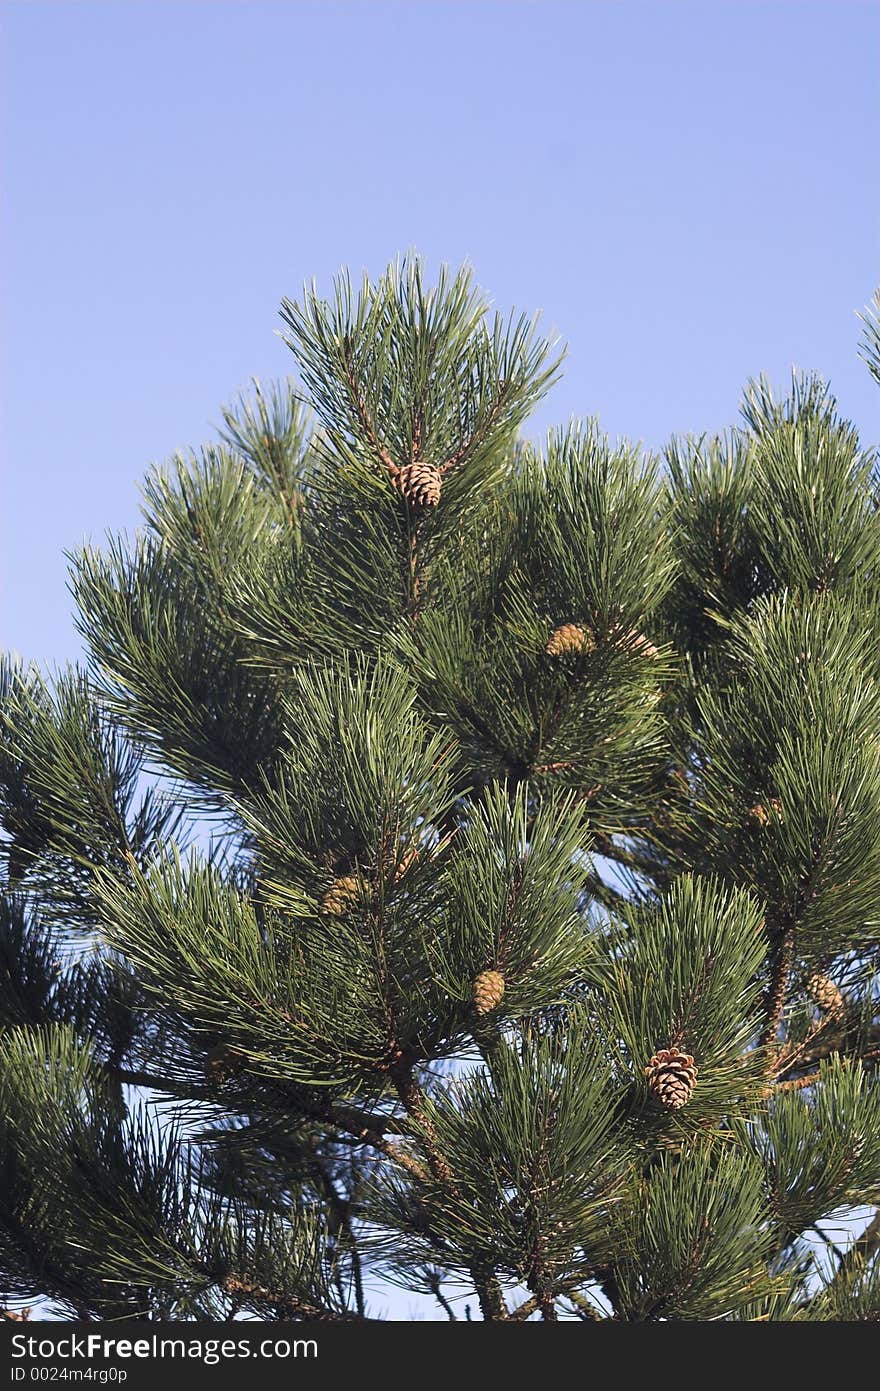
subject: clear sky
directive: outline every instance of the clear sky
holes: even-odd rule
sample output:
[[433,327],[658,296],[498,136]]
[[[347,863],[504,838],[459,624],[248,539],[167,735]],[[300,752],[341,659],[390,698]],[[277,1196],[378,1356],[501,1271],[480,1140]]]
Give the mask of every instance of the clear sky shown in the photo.
[[880,281],[880,3],[823,3],[591,3],[587,0],[103,0],[4,0],[2,22],[2,532],[0,645],[47,663],[77,654],[62,550],[138,521],[137,481],[149,463],[210,437],[221,406],[254,374],[267,378],[288,372],[293,359],[276,334],[278,302],[314,276],[323,288],[342,264],[376,273],[398,252],[417,247],[434,264],[468,258],[500,308],[539,309],[570,344],[566,375],[536,417],[530,435],[572,415],[598,414],[606,428],[660,447],[672,431],[720,427],[735,420],[742,383],[760,370],[784,382],[792,363],[824,373],[867,438],[878,439],[877,393],[857,357],[857,311]]

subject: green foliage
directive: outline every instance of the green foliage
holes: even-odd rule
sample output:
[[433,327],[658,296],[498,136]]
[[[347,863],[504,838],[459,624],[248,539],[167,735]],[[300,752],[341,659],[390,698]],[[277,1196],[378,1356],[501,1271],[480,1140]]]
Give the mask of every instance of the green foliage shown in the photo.
[[[493,315],[466,268],[431,285],[414,257],[356,288],[344,272],[326,300],[313,287],[281,311],[300,377],[250,389],[223,412],[221,437],[148,472],[140,532],[74,558],[73,589],[91,666],[48,678],[18,661],[0,662],[0,1280],[10,1301],[45,1298],[58,1317],[344,1319],[376,1316],[370,1274],[437,1297],[455,1279],[487,1319],[826,1321],[878,1319],[878,1218],[842,1251],[826,1231],[880,1205],[877,958],[880,947],[880,517],[877,465],[819,377],[796,377],[780,399],[762,378],[747,385],[741,426],[721,435],[673,439],[660,459],[584,420],[531,445],[517,435],[559,368],[533,320]],[[877,315],[868,313],[863,353],[879,381]],[[407,488],[414,465],[430,471],[430,500]],[[657,1053],[678,1069],[676,1090],[659,1086]]]
[[725,679],[698,692],[695,738],[700,758],[691,854],[760,893],[775,924],[796,916],[799,948],[816,962],[871,939],[876,927],[876,906],[880,877],[880,850],[876,830],[880,808],[880,693],[872,622],[853,601],[831,594],[802,599],[784,595],[762,601],[751,616],[731,621]]
[[74,586],[80,608],[81,626],[108,687],[108,695],[124,724],[137,734],[162,767],[187,780],[203,805],[224,807],[223,795],[247,785],[260,769],[271,768],[281,735],[278,683],[243,663],[243,645],[223,617],[222,595],[190,573],[171,550],[144,538],[131,555],[115,544],[104,556],[87,550],[78,558]]
[[357,865],[393,877],[407,853],[418,848],[431,820],[441,819],[454,799],[450,789],[452,747],[448,738],[430,732],[415,708],[415,692],[402,671],[380,660],[371,670],[361,659],[347,672],[323,668],[301,669],[285,701],[286,735],[274,782],[258,790],[241,812],[259,842],[269,880],[273,873],[282,896],[299,860],[305,871],[324,860],[322,879],[327,888],[327,871]]
[[740,1151],[694,1140],[679,1153],[661,1153],[647,1179],[635,1179],[622,1205],[614,1212],[613,1245],[615,1253],[616,1300],[622,1317],[636,1322],[657,1319],[716,1319],[731,1315],[770,1285],[767,1263],[771,1245],[761,1226],[763,1202],[761,1167]]
[[517,523],[514,559],[539,607],[553,623],[573,619],[587,624],[596,636],[629,631],[657,609],[674,576],[674,561],[668,544],[667,523],[656,462],[626,441],[612,445],[593,419],[549,434],[544,450],[526,449],[512,481],[508,502]]
[[810,1303],[800,1317],[815,1321],[880,1322],[880,1261],[875,1257],[869,1260],[861,1260],[828,1282]]
[[490,1071],[477,1072],[457,1081],[431,1100],[426,1125],[455,1173],[453,1184],[423,1183],[414,1193],[391,1180],[382,1214],[396,1230],[389,1246],[397,1263],[403,1245],[405,1263],[429,1259],[436,1237],[442,1243],[444,1266],[466,1276],[474,1266],[487,1261],[505,1278],[522,1283],[536,1277],[551,1286],[578,1285],[591,1275],[596,1259],[610,1254],[607,1232],[610,1214],[622,1198],[633,1152],[632,1138],[618,1121],[627,1075],[597,1049],[589,1017],[575,1013],[570,1022],[565,1053],[557,1037],[525,1037],[520,1048],[504,1046],[493,1053]]
[[374,286],[365,276],[357,293],[346,271],[335,280],[333,301],[320,298],[314,286],[307,287],[299,304],[284,299],[281,313],[287,329],[285,340],[294,352],[310,400],[327,433],[325,450],[357,467],[384,465],[387,456],[399,465],[419,457],[444,465],[453,460],[460,476],[485,476],[499,443],[511,437],[554,378],[559,364],[551,359],[551,345],[536,335],[535,324],[523,316],[504,322],[498,313],[487,323],[488,302],[472,285],[472,273],[466,266],[452,276],[442,267],[435,287],[427,288],[423,261],[411,258],[390,267]]
[[[418,672],[423,695],[436,720],[454,731],[480,779],[528,776],[534,787],[592,788],[597,810],[616,829],[624,812],[637,812],[665,748],[658,707],[662,686],[672,673],[669,659],[641,644],[652,634],[651,620],[672,578],[656,473],[627,444],[613,448],[592,423],[549,438],[546,457],[523,451],[482,531],[470,546],[463,544],[440,567],[435,597],[414,626],[396,636],[402,658]],[[545,650],[552,631],[566,623],[581,624],[589,639],[582,654],[551,658]]]
[[68,924],[93,924],[93,875],[100,866],[119,872],[127,856],[145,862],[165,840],[181,832],[181,810],[151,787],[141,791],[139,780],[143,764],[141,753],[113,720],[105,701],[97,696],[85,674],[72,668],[62,672],[51,690],[37,671],[5,664],[0,724],[0,820],[9,838],[8,881],[40,884],[40,893],[54,911],[62,911]]
[[281,503],[288,526],[299,541],[310,448],[310,416],[302,407],[292,382],[270,384],[268,396],[257,379],[253,377],[251,395],[241,394],[235,406],[223,409],[224,428],[220,438],[251,468],[256,483],[265,489],[276,506]]
[[754,444],[742,431],[715,437],[673,439],[666,452],[668,504],[673,524],[673,544],[677,561],[676,582],[666,606],[667,619],[680,645],[698,662],[720,637],[719,620],[728,619],[752,601],[760,591],[757,543],[750,524],[750,506],[754,491]]
[[821,1064],[818,1079],[807,1095],[794,1091],[778,1095],[758,1121],[750,1123],[746,1130],[748,1146],[761,1158],[773,1218],[785,1236],[804,1231],[825,1216],[848,1205],[880,1201],[880,1095],[875,1080],[867,1078],[863,1070],[838,1059]]
[[874,457],[860,449],[856,429],[837,414],[835,399],[817,377],[795,378],[789,398],[777,403],[764,379],[749,385],[742,413],[756,438],[755,493],[750,511],[761,564],[773,589],[822,590],[844,586],[858,575],[876,576],[880,551],[880,530],[871,499],[869,486]]
[[880,288],[874,294],[872,304],[861,317],[864,324],[864,331],[862,349],[862,354],[874,379],[880,384]]
[[24,900],[5,894],[0,899],[0,1016],[0,1030],[4,1031],[26,1025],[38,1025],[49,1017],[57,995],[60,974],[59,945],[48,932],[40,932],[29,918]]
[[677,1127],[704,1127],[711,1117],[734,1112],[755,1085],[757,1058],[748,1054],[748,1044],[755,1034],[760,996],[760,967],[766,952],[766,938],[761,930],[759,902],[740,890],[730,890],[717,881],[681,876],[658,907],[642,908],[606,940],[604,953],[591,962],[589,972],[600,995],[598,1017],[607,1019],[607,1034],[620,1040],[641,1106],[650,1102],[644,1071],[654,1053],[673,1044],[694,1057],[699,1081],[688,1107],[662,1120]]
[[476,974],[489,969],[500,972],[505,980],[505,995],[493,1017],[495,1026],[505,1017],[518,1018],[553,1005],[582,974],[591,947],[581,925],[580,901],[587,870],[578,861],[587,841],[585,818],[570,797],[546,804],[536,816],[530,817],[526,795],[495,785],[478,805],[447,856],[439,887],[441,900],[454,915],[448,930],[428,944],[431,975],[444,984],[452,997],[468,1003]]
[[23,1297],[46,1290],[75,1315],[92,1308],[105,1318],[141,1316],[222,1318],[230,1301],[223,1294],[235,1280],[258,1287],[268,1266],[274,1275],[283,1269],[285,1298],[319,1307],[335,1303],[322,1277],[319,1243],[314,1225],[303,1219],[295,1248],[290,1243],[290,1230],[269,1219],[243,1225],[242,1214],[203,1188],[198,1169],[173,1129],[160,1136],[143,1111],[124,1109],[86,1051],[63,1030],[21,1031],[0,1042],[0,1168],[4,1177],[0,1213],[3,1268],[15,1269],[22,1255],[33,1268],[30,1284],[19,1280],[10,1292]]

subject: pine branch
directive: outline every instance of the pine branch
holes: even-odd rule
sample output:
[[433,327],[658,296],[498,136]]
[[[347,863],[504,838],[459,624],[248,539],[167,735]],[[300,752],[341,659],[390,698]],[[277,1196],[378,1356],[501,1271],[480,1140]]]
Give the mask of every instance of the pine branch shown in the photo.
[[[839,1034],[834,1034],[823,1044],[818,1045],[805,1054],[801,1060],[800,1065],[809,1067],[835,1052],[845,1052],[845,1038]],[[880,1045],[880,1025],[874,1025],[868,1030],[865,1042],[866,1046],[860,1049],[853,1048],[851,1053],[847,1051],[846,1055],[862,1061],[875,1057],[877,1053],[877,1045]]]
[[536,1294],[531,1296],[509,1313],[509,1319],[512,1321],[526,1321],[533,1313],[537,1312],[540,1305],[540,1299]]
[[830,1290],[845,1289],[848,1282],[857,1271],[867,1265],[880,1249],[880,1211],[878,1211],[858,1238],[840,1258],[837,1270],[829,1283],[814,1297],[818,1298]]
[[427,1282],[438,1303],[446,1314],[449,1321],[457,1321],[457,1316],[448,1301],[443,1294],[441,1288],[440,1277],[436,1271],[428,1272]]
[[578,1290],[573,1290],[568,1292],[566,1296],[577,1309],[582,1320],[587,1321],[603,1321],[603,1316],[591,1301]]
[[[397,1123],[393,1117],[378,1117],[341,1102],[314,1109],[306,1108],[302,1113],[350,1135],[357,1143],[365,1145],[381,1154],[418,1181],[424,1182],[428,1176],[426,1169],[412,1156],[386,1138],[384,1129],[397,1130]],[[215,1092],[211,1086],[200,1089],[146,1072],[105,1064],[106,1070],[120,1082],[184,1099],[196,1099],[213,1100]]]
[[393,480],[400,474],[400,467],[395,464],[387,450],[380,441],[373,422],[359,389],[351,353],[351,340],[346,334],[342,341],[341,354],[345,369],[345,377],[351,402],[365,436],[370,442],[376,461],[386,469]]
[[[391,1073],[404,1108],[416,1123],[425,1143],[430,1169],[437,1182],[454,1194],[455,1190],[454,1176],[439,1147],[435,1129],[426,1111],[423,1094],[413,1074],[412,1064],[402,1061]],[[497,1321],[507,1319],[508,1312],[496,1273],[489,1262],[474,1262],[471,1266],[471,1274],[485,1321]]]
[[510,1317],[496,1273],[489,1262],[476,1262],[469,1268],[477,1295],[484,1321],[505,1321]]
[[776,1041],[783,1011],[794,952],[794,937],[793,924],[789,923],[780,929],[778,937],[774,947],[770,981],[767,992],[765,1008],[765,1022],[760,1041],[762,1046],[769,1049]]
[[820,1072],[816,1072],[798,1078],[775,1083],[763,1090],[762,1096],[769,1097],[783,1093],[801,1090],[813,1085],[820,1079]]
[[[318,1181],[319,1186],[327,1198],[329,1211],[332,1215],[336,1228],[344,1234],[345,1242],[352,1264],[352,1275],[354,1286],[357,1315],[365,1316],[365,1304],[361,1257],[352,1222],[352,1204],[339,1193],[326,1164],[315,1148],[312,1159],[312,1169]],[[345,1296],[337,1264],[337,1279],[340,1296],[344,1302]]]
[[364,1315],[350,1311],[336,1311],[304,1301],[280,1291],[271,1290],[231,1273],[222,1280],[221,1287],[232,1299],[242,1303],[268,1305],[277,1311],[279,1317],[296,1321],[335,1322],[358,1322],[363,1320]]
[[491,433],[501,414],[506,396],[506,383],[502,383],[501,389],[494,403],[487,414],[479,423],[475,431],[440,467],[441,474],[445,474],[462,464]]
[[[580,1318],[602,1321],[603,1317],[590,1301],[575,1288],[571,1288],[564,1282],[556,1291],[557,1297],[565,1298],[578,1307],[581,1311]],[[542,1307],[542,1296],[533,1294],[509,1314],[510,1321],[525,1321]]]

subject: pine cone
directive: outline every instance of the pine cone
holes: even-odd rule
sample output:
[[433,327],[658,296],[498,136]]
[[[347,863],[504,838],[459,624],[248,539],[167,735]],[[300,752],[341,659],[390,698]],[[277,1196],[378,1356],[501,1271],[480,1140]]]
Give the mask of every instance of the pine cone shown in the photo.
[[669,1110],[677,1110],[687,1104],[696,1084],[698,1071],[692,1055],[681,1052],[676,1046],[666,1049],[662,1049],[653,1055],[645,1071],[650,1089],[654,1092],[663,1106]]
[[440,499],[442,484],[442,475],[435,465],[425,461],[417,461],[402,467],[395,480],[398,490],[411,506],[425,508],[436,507]]
[[355,904],[359,895],[359,882],[356,876],[350,875],[337,878],[324,894],[321,905],[322,912],[329,915],[340,916],[349,911]]
[[650,642],[646,636],[635,629],[631,629],[624,632],[620,627],[615,627],[612,631],[612,637],[618,641],[629,646],[641,655],[654,661],[659,657],[659,652],[656,646]]
[[553,657],[588,653],[594,648],[595,643],[591,633],[582,626],[571,623],[567,623],[555,628],[548,639],[545,648],[545,653]]
[[210,1085],[214,1086],[222,1084],[230,1078],[238,1057],[226,1043],[219,1043],[211,1048],[207,1053],[205,1058],[204,1069],[206,1079]]
[[829,1021],[839,1021],[846,1015],[846,1001],[841,991],[828,976],[815,972],[809,978],[806,985],[807,991],[821,1012],[826,1016]]
[[631,639],[634,650],[644,657],[655,661],[659,656],[659,650],[644,634],[632,632],[628,635]]
[[[766,806],[759,802],[750,808],[747,814],[748,821],[753,825],[759,827],[764,827],[769,824],[770,814]],[[771,797],[767,805],[776,815],[778,819],[782,819],[782,805],[780,799],[776,797]]]
[[402,859],[395,869],[393,882],[396,884],[400,882],[409,870],[418,859],[419,851],[414,848],[404,854]]
[[505,978],[499,971],[487,970],[477,975],[473,983],[473,996],[474,1008],[477,1015],[484,1016],[499,1006],[505,993]]

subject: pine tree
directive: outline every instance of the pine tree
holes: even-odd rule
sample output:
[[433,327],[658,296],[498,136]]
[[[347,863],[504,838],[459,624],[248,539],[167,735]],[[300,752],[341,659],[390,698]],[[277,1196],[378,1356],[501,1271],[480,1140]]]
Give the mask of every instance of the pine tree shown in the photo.
[[[741,426],[717,437],[674,439],[662,459],[580,422],[527,446],[519,431],[558,373],[560,355],[528,319],[493,317],[466,270],[429,284],[412,258],[358,288],[342,275],[328,301],[311,288],[281,311],[298,374],[225,410],[219,440],[148,474],[140,534],[75,556],[72,582],[89,665],[49,679],[12,659],[0,671],[0,808],[5,852],[0,917],[0,1299],[10,1311],[46,1299],[59,1317],[361,1320],[382,1312],[367,1276],[433,1295],[451,1317],[470,1300],[486,1320],[835,1320],[880,1318],[880,1219],[843,1251],[829,1223],[880,1203],[880,1019],[874,975],[880,946],[880,496],[875,459],[818,378],[798,376],[780,400],[762,379],[747,386]],[[868,314],[864,355],[880,381],[880,323]]]

